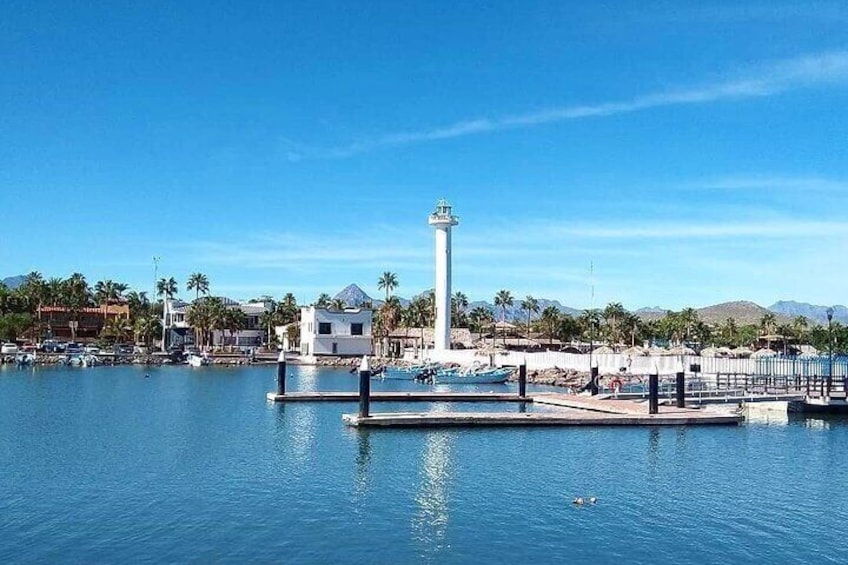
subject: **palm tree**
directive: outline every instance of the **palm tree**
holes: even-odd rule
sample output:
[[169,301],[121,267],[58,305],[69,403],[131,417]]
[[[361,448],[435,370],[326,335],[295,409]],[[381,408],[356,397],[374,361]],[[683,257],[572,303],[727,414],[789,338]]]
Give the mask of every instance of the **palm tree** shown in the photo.
[[173,299],[176,295],[178,291],[178,285],[176,280],[172,277],[168,278],[169,279],[161,278],[157,283],[157,296],[163,297],[167,299]]
[[178,293],[178,285],[176,280],[172,277],[168,278],[169,279],[162,278],[158,281],[156,286],[157,290],[157,296],[163,297],[163,304],[162,337],[161,350],[164,352],[166,348],[166,325],[167,300],[173,299],[173,297]]
[[528,294],[525,299],[521,303],[521,309],[527,313],[527,336],[529,340],[529,336],[531,327],[531,313],[539,313],[539,306],[538,302],[535,298]]
[[607,325],[608,331],[607,333],[610,340],[610,345],[613,346],[621,341],[619,336],[621,335],[619,322],[626,316],[627,312],[621,304],[616,302],[617,303],[609,303],[602,313],[603,316]]
[[543,310],[539,320],[542,331],[543,334],[549,338],[549,345],[552,345],[552,340],[558,333],[561,320],[561,314],[557,308],[553,306],[548,306]]
[[577,323],[581,331],[581,333],[587,336],[590,343],[590,350],[594,347],[596,329],[600,324],[601,314],[598,309],[589,309],[583,311],[577,321]]
[[120,300],[122,292],[126,289],[126,285],[107,279],[99,281],[95,284],[94,291],[94,300],[103,307],[103,321],[105,327],[109,304]]
[[804,315],[799,315],[794,318],[792,322],[792,329],[799,341],[803,338],[805,332],[809,326],[808,320]]
[[228,329],[233,340],[233,345],[238,346],[238,332],[246,327],[247,319],[245,314],[240,308],[229,308],[222,314],[222,324]]
[[46,297],[46,284],[41,274],[36,271],[32,271],[27,275],[21,288],[29,306],[30,310],[37,312],[39,322],[41,319],[41,309]]
[[508,290],[499,290],[496,294],[494,298],[494,302],[495,306],[501,308],[501,321],[505,323],[506,308],[513,306],[513,298],[511,294]]
[[321,308],[328,308],[331,303],[331,299],[329,295],[325,293],[319,295],[314,307]]
[[76,327],[78,323],[80,310],[89,305],[91,293],[87,282],[83,274],[77,272],[72,274],[65,282],[63,296],[63,300],[70,314],[70,320],[74,323],[70,325],[72,337],[72,341],[76,341]]
[[457,291],[451,299],[452,317],[454,321],[453,325],[456,327],[462,327],[466,326],[465,313],[469,303],[467,297],[464,293]]
[[760,330],[765,333],[766,338],[767,342],[767,348],[771,349],[771,337],[774,333],[777,321],[775,314],[771,312],[767,312],[767,313],[763,315],[760,321]]
[[197,272],[191,274],[188,279],[186,286],[187,291],[195,290],[196,294],[196,301],[201,293],[205,295],[209,292],[209,279],[205,274]]
[[391,292],[399,286],[397,275],[393,273],[386,271],[381,276],[378,280],[378,290],[382,290],[385,289],[386,293],[386,301],[388,301]]
[[278,309],[280,310],[281,320],[283,324],[296,321],[299,311],[296,299],[292,293],[287,293],[283,298],[278,305]]
[[342,298],[333,298],[330,303],[330,308],[332,309],[341,311],[345,309],[346,305]]

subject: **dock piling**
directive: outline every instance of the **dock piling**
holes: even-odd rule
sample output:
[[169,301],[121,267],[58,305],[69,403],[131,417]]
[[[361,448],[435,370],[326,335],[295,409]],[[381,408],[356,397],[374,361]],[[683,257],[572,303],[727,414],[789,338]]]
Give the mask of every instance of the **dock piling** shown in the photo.
[[649,414],[658,414],[659,378],[659,370],[655,360],[652,365],[650,374],[649,375]]
[[276,376],[277,386],[277,395],[285,395],[286,391],[286,385],[285,381],[286,375],[286,364],[285,351],[281,351],[277,363],[277,372]]
[[676,376],[676,406],[679,408],[685,408],[685,372],[682,363],[678,362]]
[[526,362],[522,361],[518,368],[518,375],[519,397],[524,398],[526,397],[526,391],[527,371]]
[[599,394],[599,370],[597,360],[593,360],[592,364],[590,368],[590,376],[589,389],[592,396]]
[[369,417],[370,407],[370,394],[371,372],[368,356],[364,356],[359,367],[359,418],[365,418]]

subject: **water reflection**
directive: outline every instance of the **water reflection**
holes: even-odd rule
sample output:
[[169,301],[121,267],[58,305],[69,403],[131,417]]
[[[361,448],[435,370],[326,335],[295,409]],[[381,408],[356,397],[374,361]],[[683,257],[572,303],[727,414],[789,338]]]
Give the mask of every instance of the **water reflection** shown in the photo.
[[652,427],[649,429],[648,442],[648,455],[647,459],[648,465],[648,472],[651,479],[657,478],[658,473],[659,453],[660,431],[658,427]]
[[[297,371],[296,373],[298,386],[296,388],[298,391],[311,392],[319,390],[318,387],[318,378],[319,372],[317,366],[309,365],[302,365],[297,367]],[[291,377],[293,374],[289,368],[287,377]]]
[[372,449],[369,429],[357,429],[352,432],[356,434],[357,446],[357,453],[355,461],[356,471],[354,486],[354,493],[359,496],[363,495],[367,492],[369,483],[369,468],[372,456]]
[[316,446],[317,426],[317,419],[316,408],[312,405],[305,403],[287,406],[281,402],[270,406],[276,413],[275,422],[277,439],[285,455],[289,457],[296,467],[306,467],[311,461],[314,456]]
[[427,434],[421,472],[421,483],[415,499],[419,509],[413,519],[412,527],[415,538],[424,543],[429,551],[437,551],[443,547],[449,520],[448,492],[451,462],[451,453],[453,440],[450,432],[432,432]]

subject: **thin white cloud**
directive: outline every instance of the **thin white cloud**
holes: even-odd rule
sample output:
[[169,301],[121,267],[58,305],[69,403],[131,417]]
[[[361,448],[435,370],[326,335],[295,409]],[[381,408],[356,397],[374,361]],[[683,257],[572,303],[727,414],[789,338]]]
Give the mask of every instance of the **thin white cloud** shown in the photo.
[[671,223],[636,224],[612,227],[600,227],[588,225],[550,226],[546,230],[548,234],[576,238],[615,239],[645,238],[650,239],[713,239],[743,237],[750,237],[778,239],[816,238],[827,236],[848,236],[848,223],[828,221],[804,221],[787,220],[783,221],[751,222]]
[[464,120],[448,125],[425,130],[389,133],[375,139],[358,141],[348,145],[327,149],[299,147],[294,151],[299,159],[304,157],[323,158],[343,158],[382,147],[406,145],[535,126],[577,119],[618,115],[662,107],[699,104],[721,101],[771,96],[792,90],[844,83],[848,81],[848,51],[840,50],[782,60],[762,67],[743,76],[721,79],[708,84],[642,95],[626,101],[557,107],[542,111],[491,118],[480,118]]
[[848,193],[848,182],[818,177],[793,177],[771,176],[731,176],[704,181],[693,186],[696,189],[704,189],[734,191],[781,191],[795,193],[805,193],[809,192],[843,194]]

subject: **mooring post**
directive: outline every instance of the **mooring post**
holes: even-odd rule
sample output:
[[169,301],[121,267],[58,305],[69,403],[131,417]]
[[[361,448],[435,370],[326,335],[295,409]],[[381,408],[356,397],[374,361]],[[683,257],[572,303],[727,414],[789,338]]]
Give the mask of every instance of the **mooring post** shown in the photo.
[[367,354],[363,358],[359,368],[359,418],[365,418],[369,417],[370,399],[370,393],[371,371]]
[[685,375],[683,363],[678,361],[676,372],[676,404],[678,408],[685,408]]
[[590,368],[590,380],[589,387],[591,395],[597,395],[599,392],[599,369],[597,359],[593,359],[592,364]]
[[659,370],[656,361],[652,361],[651,371],[649,375],[649,414],[658,414],[659,378]]
[[281,351],[278,358],[277,365],[277,372],[276,376],[277,386],[277,395],[285,395],[286,391],[286,385],[285,381],[286,375],[286,364],[285,351]]
[[518,374],[519,396],[521,398],[526,398],[526,368],[526,360],[522,360],[522,361],[518,368]]

